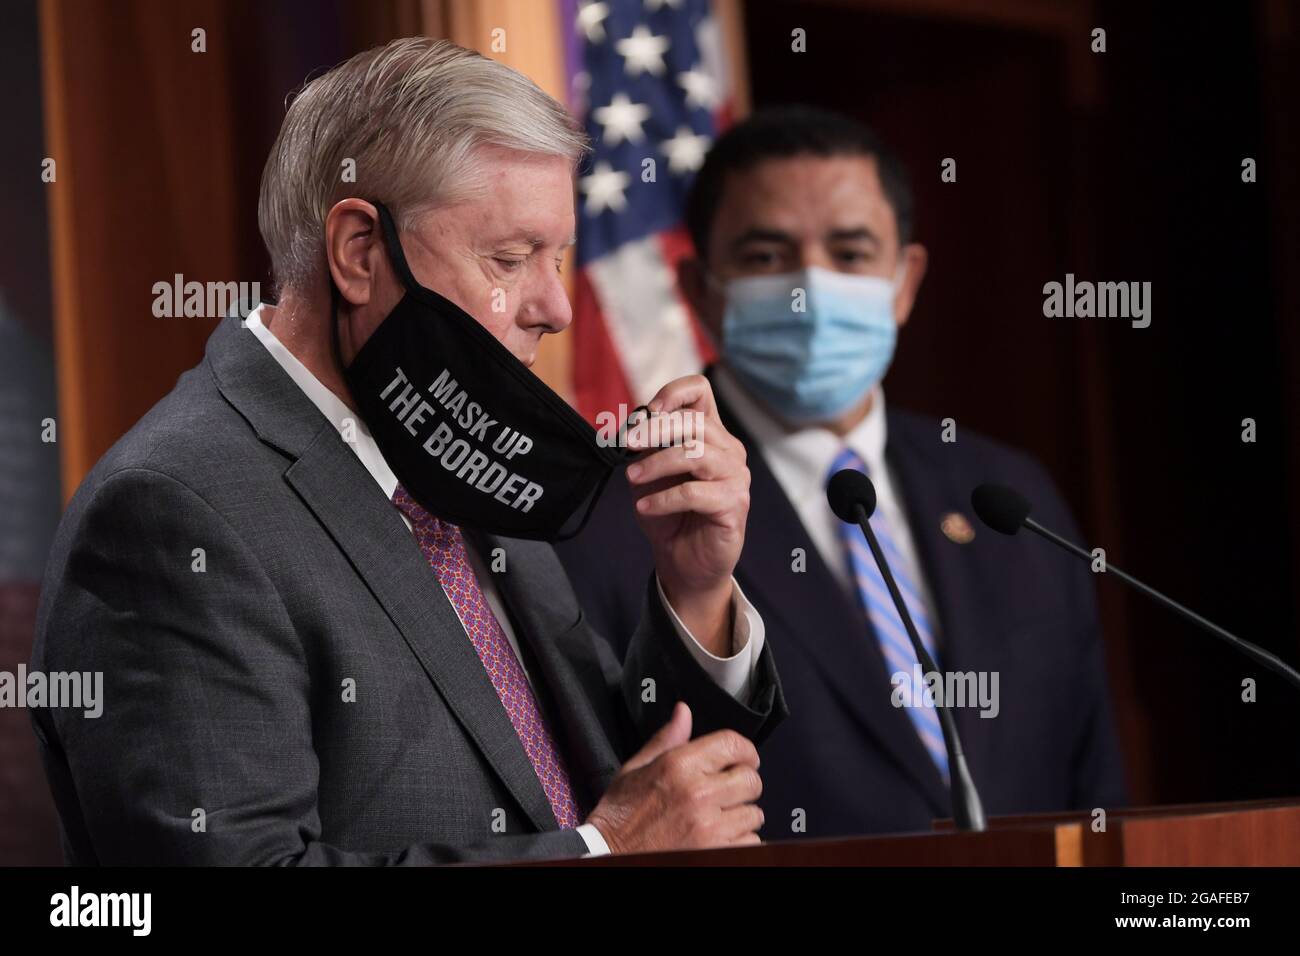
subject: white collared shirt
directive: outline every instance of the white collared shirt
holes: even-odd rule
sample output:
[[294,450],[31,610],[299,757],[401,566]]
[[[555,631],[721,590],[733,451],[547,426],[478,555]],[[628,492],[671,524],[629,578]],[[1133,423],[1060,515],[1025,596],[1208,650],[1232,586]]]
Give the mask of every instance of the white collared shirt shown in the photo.
[[[363,421],[334,393],[316,378],[262,322],[263,303],[258,305],[243,322],[303,392],[341,434],[348,434],[351,439],[346,442],[390,501],[399,482]],[[733,579],[732,607],[734,626],[732,638],[733,656],[726,658],[717,657],[704,648],[687,629],[667,600],[656,576],[659,597],[680,637],[693,657],[717,685],[739,701],[748,701],[765,637],[763,620]],[[518,641],[493,578],[470,541],[465,540],[466,553],[484,596],[530,682]],[[587,844],[590,855],[602,855],[611,852],[595,825],[584,824],[576,828]],[[411,523],[399,509],[399,514],[409,531]]]
[[898,491],[898,482],[885,458],[887,431],[883,388],[877,383],[868,413],[843,439],[823,427],[805,427],[790,432],[753,398],[726,367],[719,364],[713,374],[717,391],[755,442],[766,463],[801,520],[821,558],[856,604],[857,586],[839,530],[841,523],[830,509],[826,496],[826,485],[833,462],[846,445],[864,460],[877,494],[877,508],[907,566],[903,569],[919,591],[936,640],[940,640],[937,615]]

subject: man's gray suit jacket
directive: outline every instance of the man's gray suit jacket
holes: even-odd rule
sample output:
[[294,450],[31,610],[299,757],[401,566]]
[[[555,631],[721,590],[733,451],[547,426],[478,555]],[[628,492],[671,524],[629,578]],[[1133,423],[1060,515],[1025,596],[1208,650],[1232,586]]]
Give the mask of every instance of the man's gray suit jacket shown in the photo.
[[[210,337],[204,359],[99,462],[73,498],[59,529],[43,581],[32,667],[48,672],[103,672],[103,713],[96,719],[70,708],[33,710],[34,727],[61,818],[67,860],[79,864],[403,864],[579,856],[587,847],[576,830],[560,830],[536,774],[461,623],[399,513],[334,428],[238,319],[225,319]],[[694,736],[727,727],[761,742],[786,713],[771,651],[764,647],[747,706],[714,685],[683,645],[648,579],[644,612],[622,666],[587,620],[550,545],[465,532],[482,555],[504,548],[505,569],[496,579],[541,706],[566,760],[579,808],[588,813],[623,762],[666,721],[675,700],[686,700],[694,714]]]

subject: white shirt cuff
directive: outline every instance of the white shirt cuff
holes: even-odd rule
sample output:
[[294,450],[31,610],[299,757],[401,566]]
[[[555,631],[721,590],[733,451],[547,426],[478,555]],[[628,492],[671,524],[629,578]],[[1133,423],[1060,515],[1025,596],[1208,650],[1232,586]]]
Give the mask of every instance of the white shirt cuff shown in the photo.
[[596,826],[592,824],[583,824],[575,828],[576,832],[583,838],[587,845],[588,851],[582,858],[607,855],[611,852],[606,842]]
[[661,602],[667,611],[679,636],[685,644],[688,651],[714,682],[736,700],[746,704],[749,700],[754,676],[763,646],[765,630],[761,616],[744,595],[734,577],[731,604],[733,621],[732,656],[725,658],[717,657],[704,648],[686,627],[668,601],[656,573],[656,585]]

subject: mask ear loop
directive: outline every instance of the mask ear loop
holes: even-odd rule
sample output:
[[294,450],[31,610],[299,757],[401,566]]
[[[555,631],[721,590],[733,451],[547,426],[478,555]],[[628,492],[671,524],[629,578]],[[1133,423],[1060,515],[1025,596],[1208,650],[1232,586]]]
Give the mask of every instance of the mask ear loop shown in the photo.
[[[592,493],[583,516],[576,527],[572,531],[559,533],[552,540],[556,542],[567,541],[577,536],[585,527],[594,512],[597,503],[602,495],[610,477],[613,472],[612,468],[607,470]],[[634,422],[638,412],[642,412],[647,420],[650,414],[648,406],[642,404],[633,409],[619,430],[617,442],[617,446],[622,449],[625,462],[631,460],[635,454],[626,449],[626,434],[629,427],[635,427]]]
[[[407,263],[398,237],[396,227],[390,212],[384,204],[376,200],[370,201],[379,214],[380,230],[389,254],[390,261],[402,282],[409,288],[415,285],[415,281]],[[342,357],[338,317],[341,294],[330,273],[329,275],[331,302],[331,347],[337,367],[341,370],[347,370]]]
[[634,408],[630,413],[619,430],[617,444],[618,447],[624,450],[625,458],[631,458],[634,453],[628,451],[626,445],[626,435],[629,428],[635,427],[639,422],[633,423],[636,417],[638,412],[644,413],[642,420],[648,420],[650,413],[647,405],[643,404]]
[[421,288],[410,269],[400,242],[395,222],[389,210],[381,201],[371,201],[379,214],[381,232],[393,266],[404,286],[409,290]]

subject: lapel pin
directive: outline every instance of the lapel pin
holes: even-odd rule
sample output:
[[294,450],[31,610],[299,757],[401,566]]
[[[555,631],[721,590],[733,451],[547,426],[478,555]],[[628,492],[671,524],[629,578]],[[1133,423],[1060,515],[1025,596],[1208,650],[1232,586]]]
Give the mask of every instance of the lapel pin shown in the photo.
[[957,544],[968,544],[975,536],[975,532],[971,524],[965,516],[959,512],[950,512],[943,517],[940,527],[944,535],[951,541]]

